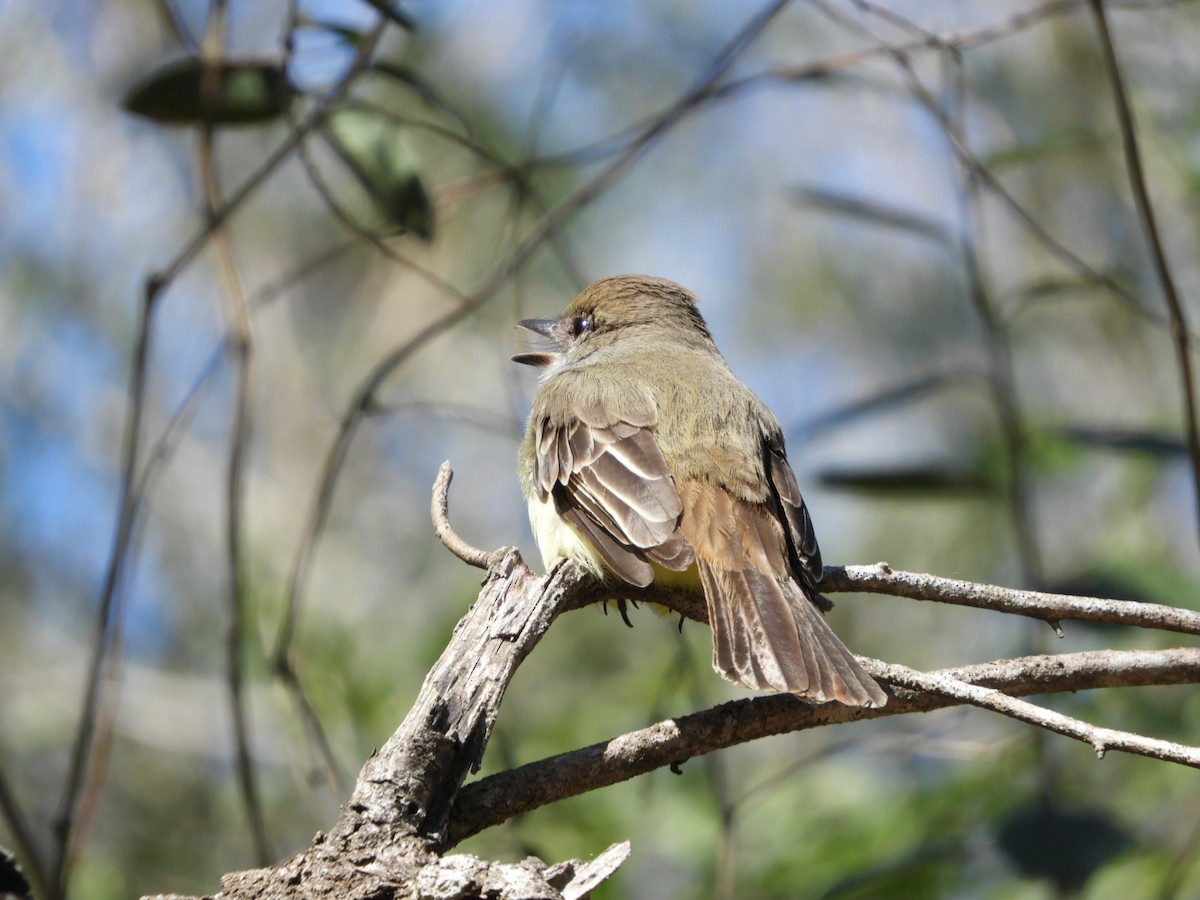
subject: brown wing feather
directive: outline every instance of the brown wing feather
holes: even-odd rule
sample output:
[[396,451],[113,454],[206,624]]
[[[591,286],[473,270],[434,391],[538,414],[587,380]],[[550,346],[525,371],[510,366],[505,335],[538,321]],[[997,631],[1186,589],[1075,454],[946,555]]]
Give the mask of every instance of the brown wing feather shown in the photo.
[[645,410],[629,410],[624,419],[614,419],[606,407],[596,405],[576,420],[556,428],[543,418],[536,435],[535,484],[553,497],[558,513],[584,534],[612,571],[631,585],[646,586],[653,580],[652,560],[677,571],[687,570],[695,559],[690,545],[678,528],[682,505],[667,463],[649,426],[654,425],[654,416]]
[[[653,570],[651,566],[640,553],[622,544],[599,522],[580,508],[568,505],[559,511],[561,516],[586,536],[608,567],[625,582],[640,587],[645,587],[653,581]],[[559,504],[556,491],[556,505]]]

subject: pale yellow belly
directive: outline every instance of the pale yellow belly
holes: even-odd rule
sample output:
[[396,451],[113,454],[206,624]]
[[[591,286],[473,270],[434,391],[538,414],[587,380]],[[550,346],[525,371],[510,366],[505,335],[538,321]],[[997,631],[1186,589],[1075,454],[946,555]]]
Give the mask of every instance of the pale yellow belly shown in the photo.
[[[545,569],[549,569],[557,559],[564,557],[578,562],[600,579],[609,574],[609,569],[584,535],[573,526],[562,519],[555,509],[552,497],[548,495],[544,498],[531,498],[528,505],[532,530],[540,551]],[[694,564],[685,571],[672,571],[653,562],[654,583],[666,587],[679,587],[700,590],[701,586],[698,569]]]

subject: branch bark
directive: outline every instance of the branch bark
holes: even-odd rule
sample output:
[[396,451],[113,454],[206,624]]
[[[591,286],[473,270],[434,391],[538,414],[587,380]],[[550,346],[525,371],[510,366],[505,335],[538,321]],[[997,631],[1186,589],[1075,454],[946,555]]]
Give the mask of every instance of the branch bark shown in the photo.
[[[627,780],[665,766],[677,766],[694,757],[764,737],[825,726],[935,710],[973,701],[954,693],[963,689],[993,692],[1004,698],[1110,687],[1200,683],[1200,649],[1189,648],[1158,651],[1097,651],[1021,658],[924,673],[863,659],[870,673],[893,686],[886,707],[866,709],[830,704],[810,706],[789,695],[769,695],[733,701],[687,716],[671,719],[605,741],[499,773],[464,786],[455,803],[449,839],[452,845],[522,812]],[[1178,760],[1195,766],[1196,748],[1171,747],[1183,753]]]
[[1200,613],[1193,610],[1151,603],[1054,594],[976,583],[926,574],[893,570],[887,563],[881,562],[871,566],[826,567],[821,585],[822,591],[878,593],[924,601],[933,601],[1037,618],[1056,626],[1063,619],[1148,628],[1186,634],[1200,634]]
[[432,898],[482,896],[490,891],[515,899],[583,896],[579,886],[603,880],[624,858],[616,846],[608,850],[601,866],[571,861],[552,868],[534,859],[513,865],[493,863],[466,856],[442,857],[453,798],[469,772],[477,770],[506,688],[520,662],[537,643],[585,574],[576,566],[562,565],[543,576],[533,575],[513,547],[498,551],[476,602],[457,625],[447,647],[427,677],[412,708],[397,732],[365,763],[349,801],[329,834],[318,834],[309,848],[281,865],[227,875],[222,881],[222,899],[333,896],[342,898],[407,896]]

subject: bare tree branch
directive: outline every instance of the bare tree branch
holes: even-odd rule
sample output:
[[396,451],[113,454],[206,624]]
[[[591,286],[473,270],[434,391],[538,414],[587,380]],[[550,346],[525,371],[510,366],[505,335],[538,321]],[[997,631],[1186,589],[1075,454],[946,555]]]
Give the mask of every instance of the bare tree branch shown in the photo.
[[915,600],[933,601],[1015,614],[1055,623],[1062,619],[1140,627],[1187,634],[1200,634],[1200,613],[1192,610],[1150,603],[1062,595],[976,583],[932,575],[892,570],[886,562],[869,566],[826,567],[821,585],[822,591],[883,593]]
[[[1098,758],[1102,758],[1107,750],[1112,749],[1200,768],[1200,749],[1118,730],[1093,726],[1079,720],[1012,697],[996,688],[974,685],[946,673],[922,673],[902,666],[888,665],[879,673],[880,677],[892,684],[941,696],[959,703],[968,703],[1090,744],[1095,750]],[[1119,651],[1100,651],[1105,672],[1112,672],[1122,665],[1111,660]],[[1185,656],[1181,667],[1194,666],[1200,659],[1200,650],[1182,650]],[[1130,651],[1139,675],[1145,674],[1148,663],[1142,659],[1142,651]],[[1043,657],[1066,669],[1061,657]],[[1038,687],[1038,693],[1051,693],[1046,683]],[[1180,674],[1180,669],[1169,669],[1170,677]],[[1106,686],[1129,686],[1124,683]]]
[[[248,632],[246,625],[246,581],[243,554],[246,455],[250,438],[254,340],[249,306],[225,225],[213,225],[212,240],[218,280],[226,298],[231,324],[229,345],[236,371],[226,471],[225,518],[228,618],[225,637],[226,668],[235,768],[242,805],[248,819],[256,860],[264,866],[273,858],[250,743],[250,723],[245,701],[244,645]],[[198,167],[201,175],[206,216],[212,220],[222,203],[216,168],[216,131],[209,122],[201,130]],[[205,85],[215,94],[217,68],[221,62],[224,27],[227,14],[226,0],[215,0],[204,41]],[[216,105],[215,96],[206,101]]]
[[[833,704],[810,706],[789,695],[773,695],[729,702],[697,713],[668,720],[606,741],[499,773],[465,786],[456,799],[449,839],[451,845],[522,812],[606,786],[713,751],[771,735],[857,721],[933,710],[968,702],[964,696],[975,691],[1006,697],[1122,686],[1192,683],[1200,682],[1200,648],[1159,651],[1105,651],[1024,658],[949,669],[927,674],[879,663],[869,664],[870,673],[890,683],[920,685],[910,690],[894,690],[885,708],[859,709]],[[1163,742],[1152,742],[1157,750],[1174,750],[1178,761],[1193,765],[1199,750]],[[964,687],[962,700],[943,687],[951,683]],[[1113,735],[1103,734],[1104,745],[1127,750],[1107,742]]]
[[1197,523],[1200,528],[1200,421],[1198,417],[1190,331],[1185,308],[1161,238],[1156,214],[1145,177],[1135,119],[1130,105],[1118,56],[1102,0],[1088,0],[1094,16],[1106,66],[1110,77],[1128,175],[1138,216],[1153,258],[1154,268],[1167,305],[1184,407],[1184,418]]

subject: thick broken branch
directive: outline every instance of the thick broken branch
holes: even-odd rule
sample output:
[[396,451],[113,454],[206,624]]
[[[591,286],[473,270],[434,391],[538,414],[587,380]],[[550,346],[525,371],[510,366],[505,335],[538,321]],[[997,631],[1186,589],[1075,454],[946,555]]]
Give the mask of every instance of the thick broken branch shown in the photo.
[[613,868],[592,868],[574,861],[560,872],[535,861],[510,867],[468,857],[440,858],[452,802],[467,773],[477,770],[505,690],[517,667],[545,632],[584,573],[576,566],[561,566],[539,578],[527,568],[514,548],[497,551],[478,599],[456,627],[447,647],[427,676],[415,703],[398,730],[364,765],[351,798],[330,833],[318,836],[309,848],[280,866],[230,874],[222,882],[222,900],[319,896],[372,897],[393,895],[398,884],[460,883],[470,890],[516,898],[583,896],[567,886],[582,878],[589,885],[608,876],[623,857],[606,856]]

